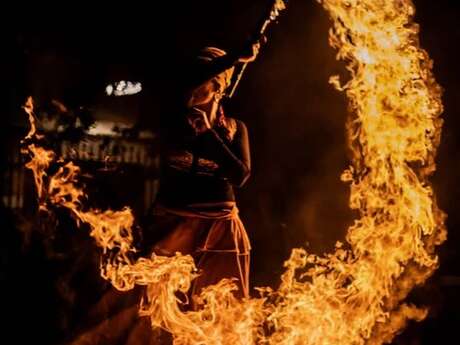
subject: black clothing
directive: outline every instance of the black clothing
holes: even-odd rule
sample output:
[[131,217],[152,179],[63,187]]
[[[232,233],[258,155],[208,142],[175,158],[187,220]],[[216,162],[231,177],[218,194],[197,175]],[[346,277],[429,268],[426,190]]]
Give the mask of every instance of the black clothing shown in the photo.
[[160,189],[156,201],[169,207],[183,207],[191,204],[227,201],[235,201],[233,186],[242,186],[250,174],[250,160],[248,135],[245,123],[232,119],[226,119],[227,123],[236,127],[236,131],[230,140],[223,125],[217,125],[212,129],[197,136],[187,121],[188,110],[185,105],[191,91],[217,75],[232,67],[238,62],[239,54],[231,53],[215,58],[210,61],[197,58],[183,70],[179,72],[180,79],[176,79],[176,88],[178,99],[172,101],[167,112],[163,112],[160,128],[161,146]]
[[242,186],[250,175],[250,155],[247,128],[243,122],[232,119],[226,121],[234,121],[236,125],[236,131],[232,139],[228,139],[222,129],[217,127],[197,136],[191,130],[187,135],[170,137],[163,142],[161,161],[160,188],[157,201],[169,207],[183,207],[191,204],[226,201],[235,201],[233,186]]

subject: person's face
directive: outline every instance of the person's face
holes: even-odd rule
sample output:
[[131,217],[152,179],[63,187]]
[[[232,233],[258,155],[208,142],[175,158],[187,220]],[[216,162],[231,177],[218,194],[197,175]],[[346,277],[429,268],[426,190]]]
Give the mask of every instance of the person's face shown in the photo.
[[204,83],[192,91],[187,103],[188,108],[209,104],[212,101],[220,98],[225,88],[225,79],[220,75]]

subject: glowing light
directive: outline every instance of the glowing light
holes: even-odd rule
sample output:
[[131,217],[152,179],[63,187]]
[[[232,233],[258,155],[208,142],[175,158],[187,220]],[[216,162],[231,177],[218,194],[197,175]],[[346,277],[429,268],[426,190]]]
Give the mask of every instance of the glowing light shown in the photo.
[[113,95],[114,96],[120,96],[133,95],[141,92],[142,90],[142,84],[139,82],[124,81],[121,81],[110,84],[106,87],[106,94],[109,96]]

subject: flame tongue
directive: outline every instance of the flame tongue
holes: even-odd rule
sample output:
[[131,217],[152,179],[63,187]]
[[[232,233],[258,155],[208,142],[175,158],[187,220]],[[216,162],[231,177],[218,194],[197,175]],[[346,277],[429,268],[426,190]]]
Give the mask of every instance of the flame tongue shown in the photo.
[[[337,243],[335,252],[324,256],[309,255],[304,249],[293,249],[278,290],[260,289],[262,297],[239,301],[231,294],[236,285],[226,280],[207,288],[199,297],[203,307],[198,311],[182,312],[178,305],[177,291],[185,293],[196,275],[194,263],[190,256],[159,257],[133,259],[132,214],[128,207],[120,211],[82,210],[83,192],[76,183],[80,169],[71,163],[61,167],[56,174],[48,178],[46,171],[54,158],[53,153],[33,144],[27,146],[32,159],[26,166],[33,171],[40,199],[68,208],[78,221],[90,224],[92,236],[103,251],[101,274],[120,290],[131,290],[136,284],[147,287],[140,308],[141,315],[150,317],[153,326],[164,328],[173,334],[175,344],[275,344],[279,345],[378,344],[391,341],[410,319],[423,320],[427,311],[402,303],[407,295],[415,286],[423,283],[437,267],[438,260],[434,253],[434,248],[445,240],[444,215],[437,207],[428,178],[435,169],[434,160],[442,123],[439,117],[442,111],[441,92],[431,73],[431,60],[418,44],[418,26],[412,22],[414,7],[410,0],[318,0],[330,15],[333,25],[330,38],[331,45],[338,49],[338,58],[346,61],[351,77],[347,84],[341,85],[337,76],[330,81],[349,98],[351,113],[348,129],[349,145],[353,153],[352,166],[343,173],[342,179],[350,183],[350,207],[359,211],[359,217],[347,231],[347,246]],[[37,139],[31,99],[25,107],[33,127],[25,139]]]
[[[324,0],[320,3],[329,13],[333,22],[330,41],[338,50],[338,58],[345,60],[352,79],[342,86],[336,76],[330,81],[347,94],[353,114],[349,122],[349,142],[353,154],[353,166],[343,173],[342,180],[351,182],[350,206],[359,211],[360,217],[348,231],[347,240],[351,249],[346,251],[339,246],[334,254],[322,258],[307,255],[303,250],[293,252],[280,289],[281,303],[274,307],[271,317],[280,325],[270,341],[283,344],[358,344],[367,342],[378,344],[389,341],[405,324],[408,319],[422,320],[427,312],[401,303],[411,289],[425,280],[437,266],[437,259],[433,251],[435,244],[440,244],[445,239],[444,215],[437,209],[427,177],[435,169],[434,158],[442,122],[439,118],[442,109],[440,89],[431,75],[431,62],[426,52],[419,48],[417,36],[418,27],[411,22],[414,9],[411,1],[344,1]],[[306,266],[311,267],[306,274],[312,281],[302,282],[294,272]]]

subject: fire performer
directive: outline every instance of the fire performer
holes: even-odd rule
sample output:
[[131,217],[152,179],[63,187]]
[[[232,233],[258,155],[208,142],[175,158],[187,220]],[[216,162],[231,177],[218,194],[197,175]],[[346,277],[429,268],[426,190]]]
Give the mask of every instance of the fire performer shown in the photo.
[[[143,256],[154,252],[158,255],[172,255],[176,252],[193,255],[201,274],[194,282],[190,292],[191,296],[198,294],[202,288],[226,278],[235,279],[239,289],[234,293],[238,297],[249,297],[249,259],[250,243],[244,227],[238,215],[233,187],[241,187],[249,176],[251,168],[248,135],[245,124],[241,121],[225,116],[221,103],[225,90],[229,86],[235,64],[252,62],[258,53],[261,44],[255,43],[246,48],[247,53],[227,54],[221,49],[210,47],[203,49],[186,77],[180,93],[182,100],[175,103],[179,105],[162,117],[161,133],[162,143],[162,160],[160,188],[157,199],[153,206],[151,225],[144,230]],[[124,294],[111,288],[88,314],[89,324],[93,319],[97,324],[80,334],[72,336],[71,345],[114,343],[124,338],[126,344],[151,343],[169,343],[169,339],[164,332],[153,332],[147,319],[138,317],[138,305],[140,289]],[[197,306],[192,299],[187,308],[193,308]]]
[[161,132],[162,142],[160,189],[154,206],[152,227],[147,231],[154,235],[165,234],[152,248],[157,255],[172,255],[176,252],[193,255],[201,276],[195,279],[190,292],[192,296],[199,293],[202,288],[226,278],[234,279],[239,288],[235,295],[242,297],[249,297],[249,276],[250,242],[244,226],[239,217],[235,199],[234,188],[243,186],[250,174],[251,167],[248,134],[246,126],[243,122],[226,116],[220,101],[231,82],[235,63],[247,63],[254,60],[258,53],[259,43],[251,45],[251,51],[243,57],[227,54],[223,50],[213,47],[207,47],[201,51],[189,75],[184,90],[183,108],[174,114],[168,114],[162,124]]

